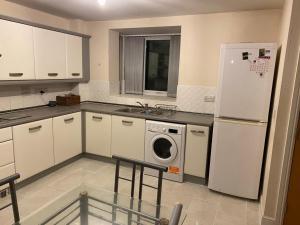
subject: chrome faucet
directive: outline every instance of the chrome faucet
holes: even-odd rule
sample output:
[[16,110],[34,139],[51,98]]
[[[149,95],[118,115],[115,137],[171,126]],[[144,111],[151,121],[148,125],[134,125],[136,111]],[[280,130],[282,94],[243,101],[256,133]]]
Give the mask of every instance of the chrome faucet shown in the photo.
[[143,104],[141,102],[137,101],[136,103],[140,105],[140,106],[146,110],[148,110],[149,106],[147,103]]

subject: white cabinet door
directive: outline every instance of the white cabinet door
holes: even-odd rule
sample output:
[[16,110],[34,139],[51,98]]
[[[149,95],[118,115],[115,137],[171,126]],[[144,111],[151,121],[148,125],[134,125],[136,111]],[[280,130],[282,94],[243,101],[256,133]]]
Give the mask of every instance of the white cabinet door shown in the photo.
[[82,152],[81,121],[81,112],[65,115],[53,118],[53,126],[54,146],[55,164],[58,164],[79,154]]
[[39,28],[33,28],[34,34],[34,49],[35,63],[36,79],[66,79],[66,35],[62,33],[57,32],[43,29]]
[[185,152],[185,162],[184,173],[204,178],[206,177],[207,156],[208,146],[209,132],[209,128],[207,127],[191,125],[187,125],[186,149]]
[[86,152],[98,155],[109,157],[111,157],[111,115],[108,115],[96,113],[86,112]]
[[67,73],[67,77],[68,79],[72,78],[75,79],[82,78],[82,38],[77,36],[70,35],[66,35],[66,57]]
[[15,160],[16,170],[21,176],[21,181],[48,168],[54,165],[53,144],[52,119],[48,119],[15,126],[13,128],[13,137]]
[[33,34],[33,28],[29,26],[4,20],[0,20],[0,31],[1,29],[0,38],[0,80],[24,80],[35,79],[34,60]]
[[144,160],[144,156],[145,124],[145,120],[141,119],[126,117],[116,116],[112,116],[112,143],[111,150],[113,155],[117,155],[133,159]]

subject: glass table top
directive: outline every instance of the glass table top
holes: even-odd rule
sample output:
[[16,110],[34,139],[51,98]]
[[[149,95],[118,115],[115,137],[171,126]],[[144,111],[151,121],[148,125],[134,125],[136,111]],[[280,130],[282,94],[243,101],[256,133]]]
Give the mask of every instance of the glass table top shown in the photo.
[[185,218],[186,214],[182,211],[179,221],[174,223],[174,217],[178,216],[178,205],[170,207],[164,206],[158,206],[145,201],[140,201],[121,194],[116,194],[113,192],[93,186],[84,184],[81,184],[65,193],[58,196],[38,210],[33,212],[29,215],[21,219],[19,224],[24,225],[45,225],[51,224],[64,225],[68,224],[77,225],[95,225],[110,224],[123,225],[128,224],[132,225],[139,224],[149,224],[176,225],[182,224]]

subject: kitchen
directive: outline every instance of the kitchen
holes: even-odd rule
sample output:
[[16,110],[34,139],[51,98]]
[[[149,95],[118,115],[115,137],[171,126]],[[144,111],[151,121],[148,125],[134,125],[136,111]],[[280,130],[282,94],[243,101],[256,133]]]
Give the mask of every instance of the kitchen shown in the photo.
[[[2,165],[10,165],[11,172],[3,172],[8,175],[15,171],[22,176],[16,181],[21,220],[66,191],[70,190],[83,181],[113,191],[115,171],[115,162],[109,158],[113,155],[168,166],[169,173],[162,182],[162,205],[172,206],[179,201],[183,206],[184,224],[280,224],[280,200],[274,203],[274,199],[280,199],[280,169],[285,169],[278,166],[285,148],[284,143],[279,143],[278,137],[288,133],[287,129],[281,129],[289,120],[283,117],[293,113],[286,111],[287,103],[296,89],[285,75],[287,69],[298,66],[291,60],[296,53],[297,32],[291,34],[286,30],[297,25],[297,1],[274,1],[273,5],[268,1],[261,5],[236,4],[223,6],[218,0],[214,9],[208,2],[205,8],[191,0],[190,7],[170,10],[166,6],[160,5],[165,11],[155,10],[151,13],[142,5],[127,5],[114,0],[105,2],[77,3],[70,1],[68,10],[60,2],[40,4],[34,1],[7,1],[1,1],[0,6],[1,24],[7,32],[1,34],[1,47],[5,52],[1,58],[10,57],[12,63],[3,64],[2,70],[0,106],[3,118],[1,122],[1,143],[9,154],[10,161]],[[276,45],[264,44],[251,52],[246,43],[241,47],[242,63],[251,62],[257,57],[263,61],[271,61],[269,69],[252,66],[251,74],[264,78],[260,73],[274,74],[276,49],[281,46],[274,78],[271,116],[266,119],[267,111],[261,121],[269,121],[268,145],[265,149],[264,162],[262,156],[264,148],[260,146],[255,162],[256,173],[246,174],[255,178],[251,182],[255,187],[251,196],[225,190],[212,191],[225,184],[219,180],[211,178],[210,172],[218,172],[228,181],[230,190],[239,187],[239,180],[233,180],[228,165],[217,171],[218,166],[235,156],[243,159],[238,166],[232,165],[238,172],[254,154],[237,154],[227,157],[223,155],[218,164],[212,162],[218,152],[213,141],[220,97],[227,95],[219,91],[222,84],[219,70],[221,63],[220,51],[226,48],[225,43],[239,43],[243,42],[264,43],[276,43]],[[157,82],[148,73],[157,61],[153,53],[166,54],[165,49],[154,47],[158,42],[161,46],[168,43],[168,59],[161,57],[160,63],[168,65],[173,72],[168,78]],[[56,96],[63,96],[69,93],[80,95],[81,105],[45,107],[48,102],[55,105]],[[263,93],[265,99],[261,107],[268,111],[271,97],[272,81],[268,81]],[[145,189],[143,197],[150,202],[156,199],[154,190]],[[0,217],[12,222],[12,210],[8,207]],[[121,193],[130,194],[129,184],[121,182],[119,189]],[[153,172],[145,170],[145,179],[155,186],[156,178],[146,175]],[[241,172],[240,183],[246,185],[249,180]],[[251,90],[250,83],[246,81],[249,86],[239,89],[239,94]],[[26,71],[15,71],[17,61]],[[131,170],[125,166],[125,177],[131,177]],[[249,101],[248,112],[254,113]],[[161,146],[167,146],[168,152],[164,152]],[[257,119],[245,116],[250,122]],[[255,94],[261,93],[255,85]],[[264,172],[260,183],[261,173],[260,166]],[[136,7],[137,11],[131,11],[131,7]],[[264,54],[258,49],[265,49]]]

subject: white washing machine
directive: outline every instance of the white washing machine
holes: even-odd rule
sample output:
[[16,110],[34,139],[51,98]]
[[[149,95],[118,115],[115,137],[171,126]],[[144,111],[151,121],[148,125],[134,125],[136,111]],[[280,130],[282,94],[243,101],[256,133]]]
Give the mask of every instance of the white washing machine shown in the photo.
[[[180,182],[183,182],[184,156],[185,151],[185,147],[186,125],[169,123],[153,121],[146,121],[145,151],[145,161],[151,163],[168,167],[168,172],[164,172],[164,178]],[[145,174],[156,176],[158,175],[157,172],[151,169],[145,169]]]

